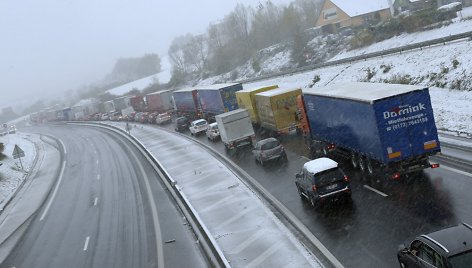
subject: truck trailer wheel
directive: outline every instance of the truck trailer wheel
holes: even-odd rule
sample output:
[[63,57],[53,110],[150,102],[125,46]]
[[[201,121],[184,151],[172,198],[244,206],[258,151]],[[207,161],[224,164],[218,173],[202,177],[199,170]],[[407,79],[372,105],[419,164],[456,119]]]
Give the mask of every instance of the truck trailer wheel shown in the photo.
[[363,172],[367,171],[366,170],[366,160],[364,156],[360,155],[359,155],[358,159],[358,163],[359,169]]
[[373,164],[371,159],[366,159],[366,163],[367,171],[369,175],[374,175],[374,171],[375,173],[374,169]]
[[357,159],[356,154],[352,154],[351,159],[351,163],[354,169],[357,169],[358,167],[358,163]]

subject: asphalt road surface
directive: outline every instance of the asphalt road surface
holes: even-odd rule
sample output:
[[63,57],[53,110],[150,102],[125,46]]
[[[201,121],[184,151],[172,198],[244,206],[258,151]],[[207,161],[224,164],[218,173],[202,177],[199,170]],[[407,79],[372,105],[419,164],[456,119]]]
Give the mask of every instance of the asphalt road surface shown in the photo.
[[[339,202],[326,204],[315,210],[297,194],[294,179],[295,175],[308,159],[308,151],[300,136],[290,135],[280,138],[288,153],[288,161],[274,161],[261,166],[256,163],[249,149],[230,157],[236,164],[245,170],[268,190],[300,219],[323,244],[347,267],[399,267],[396,257],[398,246],[407,240],[421,234],[430,232],[462,222],[472,223],[472,211],[469,206],[472,202],[472,174],[446,166],[436,169],[426,169],[424,174],[417,177],[405,178],[399,181],[387,180],[380,176],[369,177],[351,167],[348,161],[340,163],[350,178],[352,189],[352,203]],[[209,145],[221,153],[226,154],[222,142],[209,142],[204,134],[195,138]],[[172,129],[172,125],[167,125],[166,129]],[[184,134],[190,136],[189,131]]]
[[138,267],[207,267],[208,265],[189,226],[163,186],[150,164],[140,155],[139,151],[116,134],[91,127],[58,125],[57,126],[30,128],[27,131],[53,135],[62,140],[66,149],[63,161],[63,170],[48,199],[33,220],[31,225],[20,242],[1,266],[6,267]]

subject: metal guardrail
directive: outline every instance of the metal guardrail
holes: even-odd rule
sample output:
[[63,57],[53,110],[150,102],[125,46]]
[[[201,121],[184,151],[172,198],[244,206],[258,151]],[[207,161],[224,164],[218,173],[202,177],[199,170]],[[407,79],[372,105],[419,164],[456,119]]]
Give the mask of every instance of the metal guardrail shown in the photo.
[[280,76],[291,75],[305,72],[327,67],[334,66],[342,64],[365,60],[378,57],[381,57],[393,54],[400,53],[416,49],[420,49],[431,46],[436,45],[442,44],[444,45],[449,42],[456,41],[467,38],[472,41],[472,31],[463,33],[452,35],[446,37],[438,38],[426,41],[380,51],[365,54],[327,62],[316,64],[311,65],[293,69],[287,71],[277,72],[270,74],[248,79],[237,81],[243,83],[247,83],[259,81],[268,79]]

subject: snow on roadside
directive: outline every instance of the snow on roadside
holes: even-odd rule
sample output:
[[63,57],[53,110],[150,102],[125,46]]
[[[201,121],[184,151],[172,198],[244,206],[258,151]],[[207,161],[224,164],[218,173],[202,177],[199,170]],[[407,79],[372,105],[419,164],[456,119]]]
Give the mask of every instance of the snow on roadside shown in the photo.
[[[472,31],[472,20],[459,20],[447,26],[422,32],[406,33],[371,45],[367,47],[357,49],[343,52],[332,58],[330,61],[361,55],[369,53],[376,52],[407,45],[426,41],[466,32]],[[466,7],[462,12],[462,16],[465,18],[472,16],[472,7]]]
[[[319,77],[319,81],[313,86],[320,87],[329,84],[352,81],[366,81],[368,71],[372,76],[370,82],[382,82],[386,80],[403,79],[411,79],[411,84],[415,84],[420,86],[431,87],[430,92],[437,128],[472,133],[472,52],[472,42],[465,41],[443,46],[437,46],[425,49],[379,58],[323,68],[312,71],[245,84],[243,86],[248,88],[273,84],[277,84],[281,87],[295,87],[308,88],[315,76]],[[461,81],[464,91],[434,87],[435,84],[442,84],[449,88],[458,81]],[[385,68],[380,66],[390,66],[389,70],[384,72]],[[453,60],[457,60],[458,64],[454,67]]]
[[[17,188],[21,185],[33,163],[37,153],[34,143],[30,139],[31,134],[17,133],[15,134],[10,134],[0,137],[0,142],[3,142],[5,146],[3,153],[4,157],[0,162],[4,164],[0,166],[0,211],[3,210],[6,203],[15,192]],[[21,158],[22,163],[25,171],[21,170],[21,166],[18,159],[13,159],[12,155],[15,145],[18,145],[25,153],[25,157]]]

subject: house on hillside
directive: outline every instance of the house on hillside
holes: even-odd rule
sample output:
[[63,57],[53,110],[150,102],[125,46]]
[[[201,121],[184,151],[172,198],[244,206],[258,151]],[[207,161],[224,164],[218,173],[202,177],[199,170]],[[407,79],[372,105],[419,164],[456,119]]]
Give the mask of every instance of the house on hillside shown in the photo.
[[324,32],[336,32],[340,29],[347,27],[365,26],[374,24],[380,21],[386,20],[392,17],[393,11],[393,5],[389,4],[394,0],[361,0],[363,1],[355,0],[325,0],[323,7],[315,25],[317,27],[322,27]]

